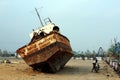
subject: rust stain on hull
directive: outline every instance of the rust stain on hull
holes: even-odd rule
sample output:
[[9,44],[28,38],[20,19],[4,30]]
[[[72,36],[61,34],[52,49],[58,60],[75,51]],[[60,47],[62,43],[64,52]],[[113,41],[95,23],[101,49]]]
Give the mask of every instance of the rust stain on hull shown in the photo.
[[49,34],[44,37],[45,38],[39,39],[39,40],[28,45],[22,47],[17,50],[17,53],[23,58],[26,63],[34,69],[37,70],[39,70],[47,72],[54,72],[58,71],[62,68],[64,67],[64,66],[69,60],[73,55],[69,40],[64,36],[56,32],[53,32]]

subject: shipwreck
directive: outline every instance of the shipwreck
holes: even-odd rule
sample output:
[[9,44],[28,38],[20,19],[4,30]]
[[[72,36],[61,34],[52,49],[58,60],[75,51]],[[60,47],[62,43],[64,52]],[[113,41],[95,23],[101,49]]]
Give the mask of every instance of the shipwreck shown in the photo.
[[64,66],[70,59],[73,55],[72,50],[69,39],[65,36],[60,33],[60,31],[59,27],[54,24],[49,18],[47,18],[47,22],[50,22],[44,25],[43,26],[43,27],[36,30],[32,30],[34,31],[30,34],[31,40],[28,44],[20,48],[16,51],[22,58],[26,63],[27,64],[35,70],[39,70],[43,72],[56,72],[60,70],[60,69],[64,67]]

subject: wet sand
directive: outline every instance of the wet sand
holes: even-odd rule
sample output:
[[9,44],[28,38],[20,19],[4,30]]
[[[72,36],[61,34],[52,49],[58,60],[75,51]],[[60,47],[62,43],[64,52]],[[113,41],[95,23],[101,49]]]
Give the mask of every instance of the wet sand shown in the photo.
[[[99,61],[100,65],[100,69],[98,73],[92,72],[91,73],[92,64],[92,60],[84,60],[86,61],[80,60],[75,60],[71,59],[65,66],[63,69],[56,73],[45,73],[37,71],[33,71],[23,60],[12,60],[12,62],[16,62],[18,63],[6,64],[0,64],[0,80],[120,80],[120,79],[116,73],[104,62],[103,61]],[[107,75],[108,73],[109,77],[107,77]]]

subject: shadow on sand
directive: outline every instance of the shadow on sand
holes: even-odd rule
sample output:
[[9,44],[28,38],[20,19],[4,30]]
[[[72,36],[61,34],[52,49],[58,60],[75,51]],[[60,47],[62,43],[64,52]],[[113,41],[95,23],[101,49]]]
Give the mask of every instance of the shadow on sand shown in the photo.
[[88,74],[92,72],[89,71],[92,70],[88,67],[84,66],[65,66],[63,69],[56,73],[57,74],[64,74],[68,75],[75,74],[82,74],[80,73],[84,74]]

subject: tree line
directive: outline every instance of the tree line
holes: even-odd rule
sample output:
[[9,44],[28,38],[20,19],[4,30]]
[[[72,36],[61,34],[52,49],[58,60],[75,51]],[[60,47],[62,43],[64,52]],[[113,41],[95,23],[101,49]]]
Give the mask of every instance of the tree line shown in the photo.
[[100,53],[98,51],[92,50],[94,51],[86,50],[85,52],[81,51],[75,52],[77,51],[73,51],[75,59],[76,58],[83,57],[81,58],[87,57],[88,59],[91,58],[100,57],[104,57],[105,55],[105,51],[104,51]]
[[98,56],[101,57],[114,57],[112,58],[120,60],[120,42],[119,42],[115,39],[114,43],[111,44],[107,51],[101,50],[100,51],[101,47],[99,49],[97,52],[94,50],[93,51],[87,50],[85,52],[81,51],[75,52],[77,51],[73,51],[75,59],[77,56],[78,58],[81,57],[93,58]]
[[0,48],[0,57],[14,57],[15,56],[14,52],[12,52],[5,50],[1,50]]
[[109,47],[106,55],[109,57],[114,57],[116,59],[120,60],[120,42],[114,42],[113,45],[112,43],[110,47]]

